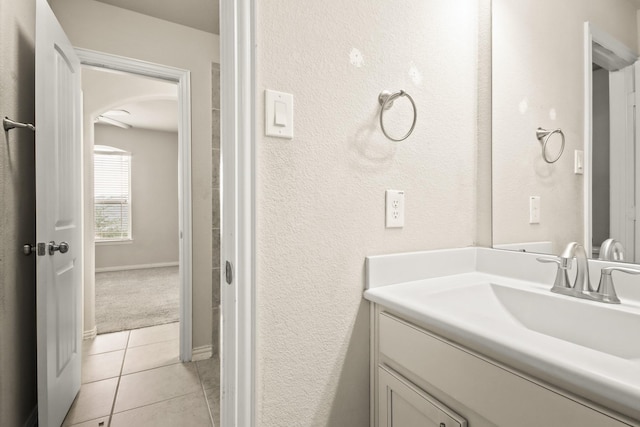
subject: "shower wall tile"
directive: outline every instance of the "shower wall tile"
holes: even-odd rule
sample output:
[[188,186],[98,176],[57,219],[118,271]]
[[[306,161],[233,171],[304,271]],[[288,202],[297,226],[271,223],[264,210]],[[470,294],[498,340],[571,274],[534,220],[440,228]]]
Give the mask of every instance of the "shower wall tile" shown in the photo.
[[213,320],[212,331],[213,353],[214,357],[219,356],[220,322],[220,287],[221,283],[220,278],[220,242],[221,244],[220,235],[221,202],[220,197],[221,193],[220,189],[221,153],[220,124],[220,66],[216,63],[212,63],[211,75],[212,79],[212,127],[211,131],[212,139],[212,214],[212,234],[213,238],[212,259],[214,267],[212,271],[212,302]]
[[220,65],[216,63],[212,63],[212,108],[219,109],[220,107],[220,87],[219,83],[220,79]]
[[[212,308],[216,309],[220,305],[221,285],[221,279],[220,275],[221,273],[220,268],[214,268],[212,272],[213,293],[212,294]],[[214,323],[217,321],[216,316],[213,317]]]

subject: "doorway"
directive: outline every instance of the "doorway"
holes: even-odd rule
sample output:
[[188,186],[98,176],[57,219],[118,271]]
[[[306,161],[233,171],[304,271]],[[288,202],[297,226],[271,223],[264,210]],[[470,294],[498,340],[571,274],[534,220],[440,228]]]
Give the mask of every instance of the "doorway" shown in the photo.
[[[94,236],[95,253],[95,314],[97,335],[179,322],[180,305],[178,203],[178,123],[177,88],[175,83],[132,74],[86,66],[82,68],[83,112],[85,127],[85,147],[88,151],[93,140],[93,161],[85,165],[88,175],[93,168],[93,185],[89,184],[93,198],[85,202],[87,217],[93,211],[94,222],[85,222],[86,234]],[[177,343],[173,352],[177,358],[179,347]]]
[[[119,75],[130,82],[124,90],[129,92],[137,90],[148,94],[135,96],[133,100],[149,99],[149,91],[160,93],[156,98],[166,98],[172,94],[174,86],[177,103],[177,174],[178,178],[177,191],[178,195],[177,212],[178,221],[177,234],[178,263],[179,269],[179,352],[181,361],[190,361],[192,357],[192,286],[191,281],[192,269],[191,242],[192,238],[191,217],[191,203],[190,106],[189,72],[168,67],[83,49],[75,49],[84,68]],[[96,268],[96,244],[94,240],[94,205],[90,204],[85,210],[85,231],[84,235],[85,251],[85,330],[97,332],[95,311],[96,293],[94,272]],[[84,115],[84,127],[85,131],[84,146],[85,182],[93,182],[94,146],[93,124],[101,108],[96,108],[92,118]],[[84,187],[85,200],[94,200],[93,188]],[[145,77],[145,86],[138,80],[131,84],[132,76]],[[102,106],[102,110],[115,108],[119,103],[113,102]],[[153,262],[141,265],[153,267]],[[112,117],[110,121],[123,122]],[[92,322],[94,327],[87,328]],[[165,82],[165,86],[157,85]],[[86,331],[85,338],[89,338]]]
[[[636,199],[640,191],[635,171],[638,160],[636,118],[636,103],[637,55],[616,39],[586,22],[585,27],[585,138],[586,171],[585,200],[585,243],[593,257],[619,261],[638,262],[640,242],[636,225],[638,218]],[[600,253],[601,244],[603,248],[615,249],[615,253]]]

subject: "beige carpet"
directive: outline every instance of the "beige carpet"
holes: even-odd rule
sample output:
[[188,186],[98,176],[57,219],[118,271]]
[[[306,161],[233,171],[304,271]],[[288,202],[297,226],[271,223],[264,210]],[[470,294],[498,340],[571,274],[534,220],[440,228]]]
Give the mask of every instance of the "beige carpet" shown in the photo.
[[178,267],[161,267],[146,269],[96,273],[96,319],[98,334],[134,329],[179,321],[179,284]]

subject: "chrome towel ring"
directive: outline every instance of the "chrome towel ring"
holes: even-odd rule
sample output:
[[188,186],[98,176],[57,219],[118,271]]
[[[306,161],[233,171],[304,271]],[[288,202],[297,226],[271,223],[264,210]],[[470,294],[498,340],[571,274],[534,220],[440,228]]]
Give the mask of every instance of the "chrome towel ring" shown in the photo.
[[[380,93],[378,99],[381,106],[379,119],[381,128],[385,136],[390,140],[398,142],[402,141],[409,137],[413,131],[415,127],[417,119],[417,108],[413,99],[410,95],[402,90],[393,93],[385,90]],[[392,107],[394,100],[402,96],[407,97],[412,105],[414,115],[413,116],[413,120],[409,130],[402,138],[395,138],[389,135],[385,129],[383,117],[384,117],[384,112]]]
[[[542,128],[538,128],[536,132],[536,136],[538,140],[542,143],[542,156],[545,161],[550,164],[555,163],[560,158],[563,153],[565,146],[565,136],[560,128],[550,131]],[[561,147],[556,157],[551,160],[547,155],[547,145],[552,135],[557,134],[561,135]]]

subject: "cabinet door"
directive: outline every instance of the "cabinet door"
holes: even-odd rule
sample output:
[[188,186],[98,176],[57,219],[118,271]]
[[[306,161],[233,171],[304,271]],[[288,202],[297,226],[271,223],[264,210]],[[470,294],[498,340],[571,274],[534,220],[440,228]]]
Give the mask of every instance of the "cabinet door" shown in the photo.
[[466,421],[429,395],[388,368],[383,366],[378,366],[379,377],[379,427],[467,427]]

